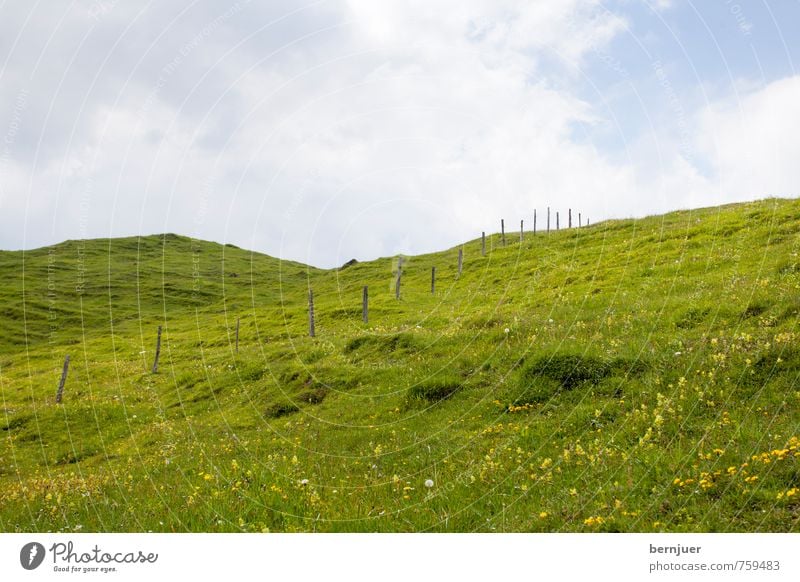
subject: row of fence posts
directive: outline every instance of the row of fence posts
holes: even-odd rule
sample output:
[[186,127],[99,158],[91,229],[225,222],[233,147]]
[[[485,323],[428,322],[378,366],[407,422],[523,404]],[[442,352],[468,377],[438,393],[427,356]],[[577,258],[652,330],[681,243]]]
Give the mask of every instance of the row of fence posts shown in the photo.
[[[505,224],[503,219],[501,219],[501,245],[506,246]],[[549,233],[551,229],[551,212],[550,207],[547,207],[546,232]],[[589,219],[587,218],[584,226],[581,213],[579,211],[578,216],[578,228],[585,226],[589,226]],[[534,208],[533,221],[533,234],[537,235],[537,212]],[[560,230],[560,213],[556,211],[555,215],[556,231]],[[524,220],[520,220],[520,241],[524,241]],[[572,229],[572,208],[568,209],[568,228]],[[485,232],[482,232],[482,245],[481,250],[482,256],[485,256]]]
[[[308,312],[309,316],[309,336],[314,338],[316,334],[315,323],[315,315],[313,299],[313,292],[309,290]],[[400,301],[401,293],[403,257],[401,255],[398,259],[395,281],[395,298]],[[369,320],[369,297],[368,286],[364,286],[362,290],[362,321],[366,324]],[[458,277],[462,276],[464,256],[462,248],[458,248],[457,273]],[[431,266],[431,294],[435,294],[436,286],[436,266]],[[481,234],[481,255],[486,256],[486,234],[484,230]],[[506,246],[505,221],[501,218],[501,245]],[[537,213],[534,209],[533,222],[533,235],[537,234]],[[524,220],[520,220],[520,242],[524,242]],[[584,226],[581,213],[578,213],[578,227],[589,226],[588,217]],[[550,233],[550,220],[551,214],[550,207],[547,207],[547,232]],[[568,228],[572,228],[572,209],[568,209]],[[560,230],[560,214],[556,211],[556,231]]]
[[[315,314],[313,290],[309,289],[308,296],[308,312],[309,334],[312,338],[316,336]],[[58,404],[62,402],[64,389],[67,378],[70,361],[70,355],[66,355],[60,380],[58,386],[55,401]],[[364,285],[362,291],[362,320],[366,325],[369,321],[369,295],[368,286]],[[158,325],[157,331],[156,346],[152,369],[153,374],[158,373],[158,367],[161,348],[162,326]],[[403,257],[399,257],[395,282],[395,296],[398,301],[401,296],[401,290]],[[464,256],[462,247],[458,249],[457,270],[458,277],[462,276]],[[235,350],[238,355],[239,347],[240,318],[237,316],[235,331]],[[436,288],[436,266],[431,267],[431,294],[435,294]],[[486,256],[486,234],[484,230],[481,234],[481,256]],[[506,247],[505,221],[501,218],[501,244]],[[547,212],[546,225],[547,233],[550,232],[551,211],[549,206]],[[533,235],[537,234],[537,213],[534,209],[533,220]],[[524,220],[520,220],[520,242],[524,241]],[[581,213],[578,213],[578,227],[589,226],[589,219],[583,225]],[[572,228],[572,209],[568,209],[568,228]],[[560,230],[559,221],[559,213],[555,212],[556,230]]]

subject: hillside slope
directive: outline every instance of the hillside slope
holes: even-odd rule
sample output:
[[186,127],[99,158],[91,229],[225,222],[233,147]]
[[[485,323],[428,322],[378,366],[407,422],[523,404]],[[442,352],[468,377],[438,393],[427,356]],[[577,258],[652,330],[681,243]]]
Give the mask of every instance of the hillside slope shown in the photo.
[[[800,356],[796,332],[800,303],[800,200],[767,200],[547,233],[487,237],[486,257],[479,238],[441,253],[403,258],[399,301],[395,297],[397,257],[356,264],[340,270],[321,270],[239,249],[173,235],[71,242],[33,251],[0,253],[0,530],[15,531],[797,531],[800,520]],[[53,401],[66,354],[72,357],[62,405]],[[315,293],[316,337],[308,337],[308,289]],[[151,374],[158,325],[164,330],[159,373]],[[362,323],[361,295],[369,287],[369,324]],[[431,268],[436,267],[436,293],[431,293]],[[459,248],[463,249],[463,273],[457,271]]]

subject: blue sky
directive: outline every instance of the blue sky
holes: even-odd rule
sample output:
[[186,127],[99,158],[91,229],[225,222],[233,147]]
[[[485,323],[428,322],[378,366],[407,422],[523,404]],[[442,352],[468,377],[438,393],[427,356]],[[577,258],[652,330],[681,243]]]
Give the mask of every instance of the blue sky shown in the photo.
[[800,80],[795,63],[800,55],[800,2],[577,0],[522,2],[511,0],[340,0],[147,4],[89,0],[57,5],[16,1],[0,3],[0,229],[1,249],[31,248],[70,239],[172,232],[223,242],[321,266],[334,266],[349,260],[442,249],[524,218],[529,225],[535,208],[574,209],[595,221],[781,195],[796,196],[800,185]]
[[661,62],[684,107],[690,111],[703,106],[705,101],[735,97],[742,86],[763,87],[774,81],[796,75],[800,54],[800,38],[790,30],[793,23],[800,23],[800,2],[731,2],[722,0],[706,2],[670,2],[668,8],[659,10],[654,2],[623,2],[606,6],[627,15],[627,31],[616,36],[602,52],[590,53],[584,68],[588,82],[581,95],[591,102],[603,96],[627,134],[636,134],[646,122],[645,113],[671,115],[668,99],[654,72],[653,62]]

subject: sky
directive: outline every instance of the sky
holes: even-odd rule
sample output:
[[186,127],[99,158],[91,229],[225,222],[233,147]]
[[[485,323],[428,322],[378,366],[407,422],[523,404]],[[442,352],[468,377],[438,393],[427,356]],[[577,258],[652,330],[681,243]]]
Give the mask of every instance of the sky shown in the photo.
[[357,260],[441,250],[499,229],[501,218],[514,230],[523,219],[528,229],[548,206],[564,216],[569,208],[594,222],[775,196],[794,197],[800,192],[800,49],[799,0],[545,0],[271,0],[267,2],[121,2],[117,0],[58,2],[14,0],[0,3],[0,250],[32,249],[64,240],[172,233],[225,243],[326,268]]

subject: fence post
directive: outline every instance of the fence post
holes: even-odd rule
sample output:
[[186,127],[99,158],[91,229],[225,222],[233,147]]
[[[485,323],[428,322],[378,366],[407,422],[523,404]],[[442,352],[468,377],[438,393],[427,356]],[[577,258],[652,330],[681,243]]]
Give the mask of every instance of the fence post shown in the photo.
[[365,324],[369,323],[368,322],[368,286],[364,285],[362,293],[362,319]]
[[434,265],[431,270],[431,294],[435,294],[435,286],[436,268]]
[[581,228],[582,224],[581,215],[580,211],[578,214],[578,228]]
[[63,392],[67,376],[70,359],[70,355],[66,355],[63,367],[62,373],[58,387],[56,396],[55,401],[58,405],[62,402]]
[[569,208],[568,211],[568,228],[572,228],[572,215],[571,208]]
[[505,246],[506,244],[505,234],[504,227],[504,219],[501,219],[501,233],[502,245]]
[[536,209],[534,209],[533,231],[533,233],[534,237],[536,235],[537,225],[537,218]]
[[398,262],[396,279],[395,286],[395,291],[396,299],[400,299],[401,280],[402,268],[402,257],[399,257]]
[[524,220],[521,220],[520,223],[520,242],[523,242],[524,236],[524,230],[523,226],[524,224]]
[[482,256],[485,256],[486,252],[486,243],[485,232],[486,231],[482,232],[481,252]]
[[308,300],[309,324],[309,337],[315,337],[315,314],[314,307],[313,290],[309,289]]
[[155,355],[152,370],[153,374],[157,373],[158,369],[158,365],[160,353],[161,341],[162,330],[162,326],[158,325],[157,340]]
[[462,273],[463,263],[463,249],[459,248],[458,255],[458,273],[459,277],[460,277]]
[[559,219],[559,213],[557,210],[556,215],[556,229],[557,231],[560,230]]

